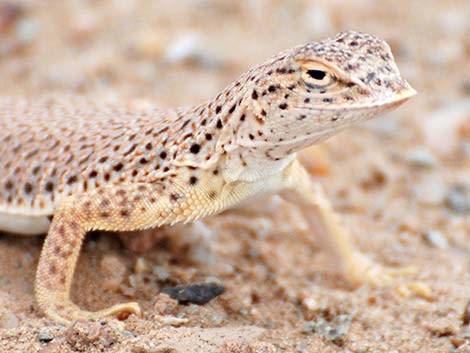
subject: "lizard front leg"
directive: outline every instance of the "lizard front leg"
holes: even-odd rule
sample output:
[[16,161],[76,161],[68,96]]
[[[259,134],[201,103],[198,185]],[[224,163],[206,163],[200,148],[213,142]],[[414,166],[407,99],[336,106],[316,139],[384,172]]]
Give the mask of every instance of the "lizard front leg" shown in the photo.
[[90,319],[99,318],[126,312],[141,315],[139,304],[133,302],[115,305],[100,311],[92,312],[82,310],[70,300],[70,290],[77,261],[82,243],[86,232],[92,230],[127,231],[147,228],[153,225],[163,224],[171,214],[168,197],[158,191],[155,186],[145,184],[125,185],[106,187],[65,199],[59,206],[56,211],[42,250],[38,266],[35,284],[36,298],[40,309],[49,317],[61,323],[68,324],[72,321],[81,318]]
[[355,286],[366,283],[374,285],[384,285],[390,283],[394,277],[415,272],[414,268],[409,267],[396,269],[384,267],[374,263],[356,249],[349,233],[341,226],[339,218],[333,209],[321,186],[312,182],[307,172],[296,159],[285,171],[284,182],[286,186],[286,191],[283,195],[288,199],[297,203],[300,201],[304,208],[303,212],[311,227],[319,236],[321,245],[339,264],[342,272],[345,278],[351,285]]

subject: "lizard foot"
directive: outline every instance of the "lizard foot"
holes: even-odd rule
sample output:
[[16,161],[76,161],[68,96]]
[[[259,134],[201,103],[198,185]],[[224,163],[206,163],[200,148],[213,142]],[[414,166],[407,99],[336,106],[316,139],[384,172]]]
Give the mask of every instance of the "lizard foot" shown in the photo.
[[365,256],[366,255],[356,253],[353,257],[349,267],[344,269],[345,276],[350,284],[356,287],[363,284],[368,284],[377,287],[389,285],[397,281],[397,277],[412,275],[416,273],[417,269],[412,266],[400,267],[394,268],[383,266],[374,262]]
[[69,301],[48,304],[44,310],[47,316],[58,322],[68,325],[77,320],[94,320],[112,316],[117,316],[118,319],[126,319],[131,313],[141,317],[141,310],[139,304],[135,302],[131,302],[115,305],[105,309],[93,312],[82,310],[76,305]]

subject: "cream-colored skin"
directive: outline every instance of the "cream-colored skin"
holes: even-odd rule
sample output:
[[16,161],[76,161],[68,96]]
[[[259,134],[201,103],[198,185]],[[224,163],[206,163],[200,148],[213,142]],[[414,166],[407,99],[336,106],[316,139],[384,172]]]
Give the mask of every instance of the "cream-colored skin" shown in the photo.
[[48,317],[65,324],[80,318],[99,318],[124,312],[141,313],[138,303],[125,303],[95,312],[83,311],[70,301],[70,289],[77,260],[85,234],[90,230],[135,231],[180,222],[190,222],[237,205],[250,198],[280,192],[287,198],[304,205],[305,215],[327,251],[340,264],[345,280],[354,285],[365,283],[386,284],[392,276],[403,271],[384,268],[369,261],[355,250],[349,235],[340,225],[332,207],[318,185],[314,184],[296,158],[297,151],[323,140],[352,124],[372,118],[406,101],[416,93],[400,76],[386,42],[366,34],[346,31],[333,38],[291,49],[252,69],[209,102],[193,108],[164,111],[131,107],[96,106],[91,102],[77,99],[28,101],[8,98],[0,99],[0,164],[4,167],[0,174],[0,230],[22,234],[48,233],[38,266],[35,287],[39,307]]

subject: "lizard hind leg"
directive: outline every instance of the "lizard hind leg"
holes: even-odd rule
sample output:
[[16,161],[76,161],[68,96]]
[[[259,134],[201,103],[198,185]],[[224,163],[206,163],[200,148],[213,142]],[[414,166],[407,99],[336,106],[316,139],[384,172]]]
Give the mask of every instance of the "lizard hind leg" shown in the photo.
[[[92,229],[112,230],[114,223],[121,227],[124,221],[118,217],[122,211],[116,210],[114,206],[116,199],[111,197],[106,199],[95,194],[79,199],[68,199],[56,211],[42,250],[37,270],[35,285],[35,293],[39,308],[47,317],[64,324],[69,324],[76,319],[95,319],[126,312],[135,314],[140,316],[141,312],[139,305],[134,302],[115,305],[100,311],[92,312],[82,310],[70,300],[70,291],[78,257],[86,232]],[[129,211],[129,223],[132,224],[131,212]],[[101,220],[106,217],[106,221]]]

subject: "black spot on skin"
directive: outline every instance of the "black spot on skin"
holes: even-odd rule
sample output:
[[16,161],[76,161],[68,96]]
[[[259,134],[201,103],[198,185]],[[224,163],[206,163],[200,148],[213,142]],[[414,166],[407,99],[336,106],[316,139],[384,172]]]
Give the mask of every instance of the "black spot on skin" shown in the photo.
[[206,140],[210,141],[211,139],[212,141],[212,135],[210,133],[206,133],[205,136]]
[[149,143],[151,142],[147,143],[145,147],[147,151],[148,150],[151,150],[153,147],[151,143]]
[[300,114],[297,118],[297,120],[301,120],[300,121],[305,119],[307,116],[303,114],[301,116]]
[[276,91],[277,87],[278,86],[272,85],[271,84],[268,88],[268,91],[272,93]]
[[95,178],[98,174],[99,173],[95,170],[93,170],[89,173],[89,177],[91,178]]
[[240,121],[245,121],[246,115],[244,114],[242,114],[240,118]]
[[189,184],[191,185],[195,185],[196,184],[198,180],[197,177],[193,176],[191,176],[189,180]]
[[105,181],[109,181],[110,179],[110,175],[111,174],[107,173],[104,175],[104,179]]
[[253,90],[252,95],[252,99],[257,100],[259,96],[258,95],[257,91],[255,90]]
[[187,126],[187,125],[190,121],[190,119],[189,119],[185,121],[181,127],[182,129]]
[[54,188],[54,186],[53,182],[49,181],[45,184],[45,190],[48,192],[52,192]]
[[281,103],[279,106],[280,109],[284,110],[288,108],[288,107],[287,103]]
[[280,68],[275,71],[280,74],[285,74],[286,73],[286,69],[284,68]]
[[24,190],[26,194],[28,194],[32,192],[33,188],[33,187],[31,183],[26,183],[24,186]]
[[144,157],[142,158],[141,158],[139,162],[141,163],[139,164],[147,164],[148,162],[148,160]]
[[55,275],[57,272],[57,265],[56,267],[55,263],[51,263],[51,266],[50,264],[49,270],[50,274]]
[[222,122],[219,118],[217,121],[216,127],[219,129],[221,129],[223,126]]
[[249,134],[249,138],[252,140],[254,140],[255,137],[253,136],[255,135]]
[[221,105],[217,106],[215,111],[217,115],[218,114],[221,112],[221,106],[219,106]]
[[178,200],[180,197],[181,196],[175,193],[172,193],[170,196],[170,200],[171,202],[175,202],[178,201]]
[[163,128],[157,132],[157,136],[159,134],[163,134],[162,133],[167,131],[169,128],[169,126],[167,126]]
[[265,110],[263,108],[261,111],[261,115],[264,116],[268,115],[267,114]]
[[13,185],[14,186],[12,181],[11,180],[7,180],[5,183],[5,188],[6,190],[10,190],[13,189]]
[[232,114],[234,111],[236,107],[236,104],[235,104],[230,108],[229,113],[230,114]]
[[67,181],[67,184],[71,184],[76,183],[78,179],[76,175],[72,175],[74,176],[70,176]]
[[332,101],[332,99],[330,98],[323,98],[322,101],[326,103],[331,103]]
[[198,144],[193,144],[192,146],[191,144],[190,151],[191,153],[195,154],[199,153],[200,149],[200,145]]
[[334,116],[336,117],[332,117],[331,120],[333,122],[337,121],[339,118],[340,117]]
[[100,163],[105,163],[108,159],[108,157],[106,156],[102,157],[97,161]]
[[359,43],[355,41],[351,41],[350,44],[350,46],[357,46],[358,44]]
[[113,167],[114,171],[119,172],[124,167],[122,163],[119,163],[117,164]]
[[161,159],[164,159],[168,156],[167,155],[166,151],[162,151],[159,156],[160,156]]

